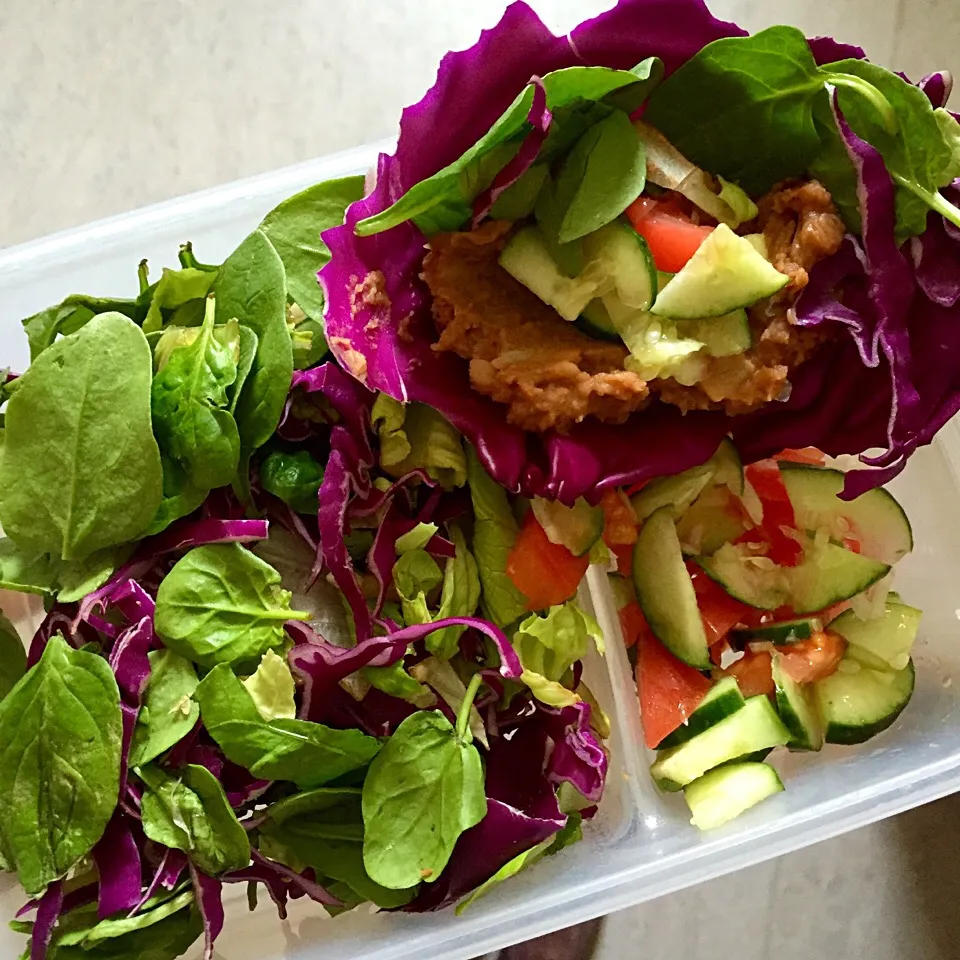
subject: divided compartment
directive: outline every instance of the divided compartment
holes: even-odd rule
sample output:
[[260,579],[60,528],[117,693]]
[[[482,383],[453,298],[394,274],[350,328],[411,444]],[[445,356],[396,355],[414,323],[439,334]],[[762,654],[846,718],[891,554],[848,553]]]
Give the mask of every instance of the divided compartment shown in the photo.
[[[960,679],[960,596],[954,571],[960,569],[960,475],[960,430],[951,423],[934,446],[919,451],[892,487],[914,524],[916,551],[898,566],[897,586],[906,601],[925,610],[916,650],[917,688],[912,702],[891,730],[857,748],[828,747],[818,755],[776,753],[786,790],[718,831],[702,834],[692,827],[683,797],[660,795],[648,774],[651,755],[643,746],[634,682],[604,573],[592,568],[581,597],[605,630],[606,662],[591,652],[583,674],[612,719],[610,768],[606,795],[596,818],[584,828],[584,840],[511,879],[457,917],[451,910],[425,915],[379,913],[365,907],[331,921],[317,905],[293,902],[288,922],[280,923],[267,896],[251,914],[241,884],[227,890],[227,922],[216,953],[225,960],[349,960],[462,960],[664,894],[832,836],[960,789],[960,703],[954,681]],[[175,265],[178,244],[191,239],[200,258],[215,262],[227,254],[277,202],[317,181],[367,171],[390,142],[361,148],[199,193],[0,252],[0,356],[16,370],[26,367],[29,352],[18,321],[74,292],[135,294],[137,262],[146,255],[157,277],[160,267]],[[36,601],[0,592],[0,606],[23,626],[40,610]],[[0,874],[0,915],[9,920],[24,900],[11,876]],[[0,925],[0,956],[18,956],[25,941]],[[197,960],[202,950],[195,946],[186,958]]]

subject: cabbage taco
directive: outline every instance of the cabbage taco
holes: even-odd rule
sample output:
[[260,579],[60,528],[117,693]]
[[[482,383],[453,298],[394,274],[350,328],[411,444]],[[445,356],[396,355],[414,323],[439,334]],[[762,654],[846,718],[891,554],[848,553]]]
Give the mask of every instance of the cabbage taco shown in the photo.
[[960,381],[950,350],[960,279],[957,239],[960,212],[949,197],[960,168],[960,125],[944,107],[952,81],[942,72],[915,84],[866,60],[862,50],[780,25],[753,36],[710,15],[703,3],[624,0],[612,10],[558,38],[519,2],[473,48],[445,57],[432,90],[402,115],[397,152],[380,158],[372,191],[348,210],[345,224],[324,234],[334,257],[319,275],[327,297],[326,327],[332,351],[355,378],[398,399],[431,403],[472,440],[489,472],[508,489],[565,500],[704,463],[728,433],[747,461],[810,444],[829,454],[860,453],[863,468],[848,475],[845,495],[854,495],[893,476],[957,409]]

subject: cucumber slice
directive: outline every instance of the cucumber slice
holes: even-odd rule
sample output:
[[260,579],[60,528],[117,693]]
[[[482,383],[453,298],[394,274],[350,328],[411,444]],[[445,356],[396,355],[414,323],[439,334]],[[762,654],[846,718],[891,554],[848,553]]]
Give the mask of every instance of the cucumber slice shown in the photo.
[[575,322],[575,326],[587,335],[596,339],[614,342],[621,342],[621,337],[602,299],[593,299],[583,310]]
[[679,336],[703,343],[702,352],[708,356],[721,357],[743,353],[754,344],[747,314],[742,308],[725,315],[708,319],[676,321],[677,332]]
[[750,640],[767,641],[777,645],[788,645],[806,640],[822,629],[823,625],[819,619],[813,618],[800,618],[796,619],[764,624],[753,627],[735,630],[738,641],[744,642]]
[[860,593],[889,572],[889,566],[830,543],[808,551],[803,561],[797,567],[779,567],[764,557],[756,557],[747,544],[726,543],[711,556],[700,556],[697,561],[704,571],[732,596],[751,606],[771,610],[787,605],[798,614],[813,613]]
[[708,463],[713,464],[715,469],[714,482],[718,484],[724,484],[737,496],[742,495],[744,490],[744,471],[741,459],[732,441],[725,438],[720,444]]
[[[888,599],[883,617],[865,621],[857,617],[853,610],[847,610],[830,623],[830,630],[838,634],[848,641],[850,648],[848,655],[862,661],[867,658],[862,657],[861,651],[870,655],[881,669],[903,670],[910,660],[910,653],[917,634],[922,613],[919,609]],[[866,666],[873,665],[869,661]]]
[[810,685],[802,685],[791,679],[783,669],[783,661],[781,655],[774,655],[772,662],[772,670],[776,691],[776,701],[779,714],[791,736],[788,746],[795,750],[818,751],[822,748],[824,740],[824,725],[819,713],[816,695]]
[[601,292],[604,277],[587,268],[574,279],[564,275],[552,255],[548,244],[539,228],[534,226],[529,226],[522,229],[512,237],[500,255],[499,262],[504,269],[545,303],[553,307],[565,320],[574,321],[590,301]]
[[701,830],[710,830],[724,825],[761,801],[784,790],[783,784],[774,768],[764,763],[745,762],[727,766],[710,772],[687,786],[684,790],[684,796],[692,814],[691,823]]
[[667,781],[684,787],[714,767],[758,750],[785,744],[791,739],[789,732],[766,697],[756,696],[748,699],[740,709],[686,742],[662,753],[650,768],[656,782]]
[[727,717],[745,705],[745,700],[734,677],[725,677],[709,690],[694,712],[687,719],[685,723],[670,734],[658,745],[658,749],[667,749],[686,742]]
[[604,514],[602,508],[589,505],[582,497],[577,499],[571,508],[557,501],[550,501],[535,496],[531,502],[533,513],[545,532],[551,543],[563,545],[575,556],[581,556],[589,552],[592,546],[601,538],[604,527]]
[[900,671],[880,671],[862,667],[854,661],[845,658],[840,664],[837,671],[814,685],[820,711],[826,725],[826,741],[832,743],[852,745],[864,742],[892,725],[910,700],[914,689],[915,677],[912,660]]
[[619,611],[630,603],[636,600],[635,590],[631,579],[619,574],[608,574],[608,581],[614,601],[615,608]]
[[641,528],[633,556],[633,576],[639,604],[651,630],[676,657],[696,668],[706,670],[711,668],[708,645],[693,586],[685,565],[670,507],[662,507],[653,513]]
[[646,311],[650,309],[658,288],[658,278],[652,255],[646,242],[632,227],[623,222],[615,222],[605,226],[583,238],[583,251],[587,262],[594,265],[598,273],[612,281],[618,300],[625,306],[635,310]]
[[688,262],[659,294],[652,308],[654,315],[681,320],[694,320],[720,316],[750,305],[777,292],[788,283],[789,278],[775,269],[756,249],[750,241],[738,236],[728,227],[721,223],[703,242]]
[[838,494],[843,490],[844,476],[842,471],[803,464],[780,462],[780,471],[794,510],[798,528],[812,532],[825,527],[833,538],[839,540],[851,533],[860,540],[862,554],[892,565],[913,549],[912,529],[903,508],[885,488],[875,488],[850,501],[840,500]]
[[684,553],[691,555],[711,555],[726,543],[737,540],[747,529],[739,513],[731,509],[731,495],[727,487],[713,487],[707,489],[690,507],[677,522],[677,531]]

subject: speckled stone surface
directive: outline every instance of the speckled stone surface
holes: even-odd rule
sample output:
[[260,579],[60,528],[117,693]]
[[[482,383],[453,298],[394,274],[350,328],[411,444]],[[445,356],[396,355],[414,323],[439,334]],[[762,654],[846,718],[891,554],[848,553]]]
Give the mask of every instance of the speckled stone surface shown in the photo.
[[[419,98],[432,79],[443,51],[472,44],[479,30],[494,23],[505,5],[495,0],[276,0],[0,0],[0,246],[6,246],[123,210],[391,135],[402,106]],[[600,960],[705,960],[723,956],[744,960],[957,960],[960,956],[960,855],[954,825],[960,818],[960,800],[949,798],[899,818],[612,916],[603,937]],[[782,21],[863,44],[872,58],[918,76],[935,67],[960,68],[959,0],[717,0],[715,12],[755,28]],[[567,27],[607,5],[596,0],[534,0],[533,5],[552,26]]]

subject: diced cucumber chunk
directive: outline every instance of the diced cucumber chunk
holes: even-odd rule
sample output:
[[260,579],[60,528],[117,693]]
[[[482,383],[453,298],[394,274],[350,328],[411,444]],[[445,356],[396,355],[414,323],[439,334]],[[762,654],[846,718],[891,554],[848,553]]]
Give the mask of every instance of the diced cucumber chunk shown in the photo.
[[903,509],[891,494],[883,488],[875,488],[850,501],[838,499],[844,484],[844,473],[838,470],[794,463],[780,462],[780,471],[800,529],[812,532],[824,528],[836,541],[852,535],[859,541],[863,555],[892,565],[913,549],[913,538],[910,523]]
[[746,702],[734,677],[724,677],[707,692],[696,709],[684,723],[661,741],[657,748],[664,749],[674,747],[689,740],[727,717],[744,706]]
[[788,283],[789,278],[775,269],[757,250],[751,242],[737,235],[724,224],[720,225],[709,234],[691,258],[659,294],[652,308],[654,314],[672,319],[693,320],[720,316],[750,305],[777,292]]
[[784,669],[782,656],[775,654],[772,660],[772,670],[776,693],[777,708],[781,718],[789,731],[791,738],[788,745],[791,749],[817,751],[821,749],[824,741],[824,725],[820,716],[816,695],[811,685],[801,685],[788,676]]
[[587,262],[595,265],[598,272],[612,281],[618,300],[625,306],[635,310],[648,311],[657,293],[658,278],[653,259],[646,242],[632,227],[620,220],[601,228],[583,238],[583,251]]
[[605,297],[605,302],[624,343],[630,352],[623,366],[647,381],[675,374],[689,358],[698,353],[703,346],[699,341],[684,339],[677,332],[675,324],[660,319],[648,313],[637,311],[620,319],[618,312],[611,310],[610,299]]
[[707,319],[683,320],[675,322],[679,336],[703,343],[702,352],[708,356],[721,357],[743,353],[754,344],[746,310],[739,309],[725,315]]
[[726,543],[712,555],[698,558],[699,566],[732,596],[751,606],[771,610],[788,605],[798,614],[816,612],[862,592],[889,572],[889,566],[830,543],[810,548],[801,563],[794,567],[778,566],[764,556],[755,556],[748,544]]
[[682,744],[662,753],[651,767],[651,773],[657,782],[663,780],[684,786],[714,767],[755,751],[786,744],[790,738],[789,732],[766,697],[750,697],[739,710]]
[[557,501],[551,501],[535,496],[531,502],[533,512],[551,543],[563,545],[575,556],[581,556],[589,552],[592,546],[601,538],[604,527],[604,514],[602,508],[589,505],[582,497],[577,499],[571,508]]
[[565,320],[574,321],[591,300],[600,293],[605,278],[587,269],[575,278],[565,276],[558,266],[542,233],[538,227],[528,226],[517,232],[509,241],[499,257],[499,263],[504,269],[545,303],[553,307]]
[[817,618],[799,618],[744,628],[736,631],[737,638],[743,641],[752,640],[767,641],[777,645],[788,645],[806,640],[822,629],[823,623]]
[[826,725],[826,742],[849,745],[861,743],[891,726],[909,702],[914,689],[915,677],[912,661],[899,671],[881,671],[863,667],[853,660],[845,658],[840,664],[836,672],[815,684],[815,691],[821,715]]
[[701,830],[715,829],[727,823],[764,799],[783,791],[784,787],[775,769],[764,763],[745,762],[727,766],[710,772],[688,785],[684,790],[684,796],[692,814],[691,823]]
[[883,617],[863,621],[851,610],[845,611],[830,623],[830,630],[845,638],[850,645],[849,656],[864,662],[863,651],[875,659],[863,665],[874,665],[895,670],[902,670],[907,666],[913,645],[916,638],[922,614],[919,609],[888,599]]
[[621,342],[621,337],[602,299],[598,298],[588,303],[574,323],[583,333],[594,338],[614,342]]
[[676,657],[698,669],[709,669],[711,665],[707,641],[692,582],[685,565],[670,507],[662,507],[653,513],[641,527],[633,556],[633,576],[639,605],[652,631]]
[[746,526],[740,512],[733,508],[734,501],[728,487],[711,487],[704,491],[701,495],[685,512],[676,525],[684,554],[710,556],[726,543],[736,540],[745,532]]

